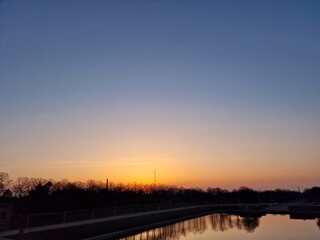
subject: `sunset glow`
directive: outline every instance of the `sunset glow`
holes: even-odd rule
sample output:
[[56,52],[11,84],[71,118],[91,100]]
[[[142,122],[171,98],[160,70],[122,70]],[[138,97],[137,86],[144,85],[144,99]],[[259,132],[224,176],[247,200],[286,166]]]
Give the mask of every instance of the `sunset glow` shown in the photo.
[[100,181],[153,183],[156,170],[156,183],[189,187],[222,187],[230,189],[246,186],[257,189],[304,188],[320,185],[320,27],[319,2],[288,1],[288,6],[281,1],[232,1],[232,5],[222,1],[92,1],[1,1],[0,6],[1,37],[0,48],[0,169],[14,178],[21,176],[76,180],[96,179]]

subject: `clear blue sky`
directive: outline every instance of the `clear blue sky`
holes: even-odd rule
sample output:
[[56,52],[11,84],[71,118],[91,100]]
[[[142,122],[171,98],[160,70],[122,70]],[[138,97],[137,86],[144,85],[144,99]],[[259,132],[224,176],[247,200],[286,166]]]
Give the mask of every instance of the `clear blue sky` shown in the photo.
[[[231,187],[243,184],[255,187],[294,187],[301,183],[305,186],[320,184],[320,157],[320,1],[88,1],[27,1],[5,0],[0,2],[0,168],[14,177],[23,175],[59,178],[102,178],[109,176],[116,181],[148,181],[150,177],[140,178],[142,170],[151,176],[154,168],[159,169],[159,181],[175,184],[208,186],[216,184]],[[266,169],[270,172],[249,178],[251,172],[262,172]],[[192,182],[186,175],[198,176]],[[170,169],[172,164],[178,169]]]

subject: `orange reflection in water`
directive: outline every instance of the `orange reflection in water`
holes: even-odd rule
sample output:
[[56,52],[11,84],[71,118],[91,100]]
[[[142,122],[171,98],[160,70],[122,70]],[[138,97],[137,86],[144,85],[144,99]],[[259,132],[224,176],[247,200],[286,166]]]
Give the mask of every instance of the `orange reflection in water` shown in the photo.
[[261,218],[249,218],[226,214],[213,214],[202,217],[196,218],[143,232],[135,235],[124,238],[121,240],[173,240],[186,239],[184,240],[195,239],[208,240],[213,238],[229,240],[234,239],[260,239],[264,240],[271,239],[315,239],[320,236],[320,219],[307,221],[299,220],[291,220],[289,216],[279,215],[268,215]]

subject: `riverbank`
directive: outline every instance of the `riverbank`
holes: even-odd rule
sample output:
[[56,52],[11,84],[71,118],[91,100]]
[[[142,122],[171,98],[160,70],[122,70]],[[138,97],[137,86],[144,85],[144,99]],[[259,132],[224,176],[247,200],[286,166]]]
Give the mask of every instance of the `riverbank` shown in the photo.
[[125,230],[148,225],[155,223],[159,223],[164,221],[175,220],[177,221],[208,214],[213,211],[213,206],[195,206],[193,207],[189,207],[172,209],[148,212],[132,214],[103,218],[60,224],[23,229],[0,232],[0,237],[5,237],[11,239],[24,239],[28,240],[43,239],[51,240],[56,239],[62,240],[67,239],[82,239],[91,237]]
[[139,232],[158,227],[214,213],[221,213],[236,214],[245,217],[259,218],[260,217],[267,214],[289,214],[289,209],[287,205],[276,205],[272,206],[264,204],[237,204],[235,205],[217,205],[195,206],[169,209],[121,215],[117,216],[93,219],[88,220],[43,226],[29,228],[17,230],[13,230],[4,232],[0,232],[0,237],[4,237],[10,239],[33,240],[38,239],[45,239],[49,240],[57,239],[61,240],[68,239],[75,240],[79,239],[98,240],[114,239],[134,234]]

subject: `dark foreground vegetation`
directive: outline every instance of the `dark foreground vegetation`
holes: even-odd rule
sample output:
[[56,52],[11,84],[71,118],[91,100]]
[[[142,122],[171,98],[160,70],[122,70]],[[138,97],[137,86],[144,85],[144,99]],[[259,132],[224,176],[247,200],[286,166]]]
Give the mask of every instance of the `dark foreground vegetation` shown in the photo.
[[66,180],[56,181],[39,178],[34,178],[20,177],[15,181],[11,181],[7,173],[0,173],[0,202],[13,204],[15,212],[28,215],[32,213],[42,213],[101,208],[127,206],[134,206],[148,204],[189,204],[193,205],[212,204],[256,203],[279,203],[298,202],[320,203],[320,187],[315,187],[307,189],[302,192],[289,190],[278,189],[274,190],[258,191],[245,187],[230,191],[219,188],[208,188],[206,191],[199,188],[184,188],[159,184],[155,185],[131,184],[117,184],[111,183],[107,184],[100,181],[90,180],[83,182],[70,182]]

